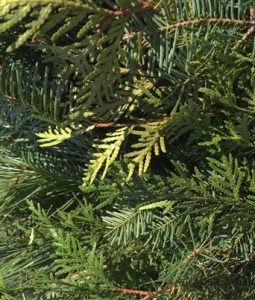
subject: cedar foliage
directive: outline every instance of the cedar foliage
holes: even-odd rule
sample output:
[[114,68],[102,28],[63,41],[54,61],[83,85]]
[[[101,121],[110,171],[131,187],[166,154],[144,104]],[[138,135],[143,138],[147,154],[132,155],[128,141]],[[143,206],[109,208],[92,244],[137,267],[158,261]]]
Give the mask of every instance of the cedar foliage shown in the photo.
[[254,299],[255,261],[254,243],[255,183],[254,155],[255,125],[255,52],[253,0],[150,0],[146,1],[106,0],[0,0],[0,195],[1,236],[0,243],[0,300],[40,299]]

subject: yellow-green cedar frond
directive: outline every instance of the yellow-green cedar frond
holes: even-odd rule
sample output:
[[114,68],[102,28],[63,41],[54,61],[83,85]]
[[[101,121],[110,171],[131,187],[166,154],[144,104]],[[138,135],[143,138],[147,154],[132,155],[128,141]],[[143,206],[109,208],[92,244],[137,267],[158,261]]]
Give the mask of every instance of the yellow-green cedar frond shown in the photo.
[[161,93],[159,89],[156,88],[156,80],[154,79],[147,79],[146,77],[142,76],[139,79],[135,77],[132,83],[128,82],[124,89],[127,91],[129,91],[132,96],[137,99],[141,99],[139,100],[142,101],[143,105],[149,105],[154,108],[159,106],[160,104]]
[[26,27],[30,28],[24,32],[17,40],[17,41],[7,48],[7,52],[11,52],[12,50],[16,49],[25,43],[28,39],[34,35],[45,22],[48,17],[52,11],[52,7],[51,4],[50,4],[45,7],[42,7],[39,13],[40,17],[40,18],[29,23],[29,26]]
[[129,174],[126,180],[130,180],[134,172],[135,166],[138,166],[138,172],[139,176],[146,172],[150,164],[152,153],[153,151],[156,156],[158,156],[160,152],[166,153],[166,149],[163,136],[161,132],[161,128],[165,121],[157,122],[150,123],[140,126],[142,130],[131,130],[131,134],[139,136],[138,142],[130,146],[135,150],[124,155],[126,158],[131,159],[131,161],[128,166],[129,170]]
[[71,129],[67,127],[63,129],[64,128],[58,128],[60,129],[55,128],[53,131],[49,125],[48,131],[36,134],[40,139],[38,139],[38,142],[41,143],[40,147],[48,147],[57,145],[61,143],[65,140],[70,139],[72,134],[72,130]]
[[130,181],[130,180],[132,177],[134,173],[135,169],[135,164],[134,163],[130,163],[128,164],[128,168],[129,172],[128,175],[126,179],[126,182]]
[[6,6],[2,8],[1,14],[0,16],[2,17],[7,14],[8,14],[8,20],[0,25],[0,31],[1,33],[6,31],[15,25],[15,24],[23,19],[30,13],[32,6],[28,5],[27,5],[20,7],[18,15],[14,9],[14,14],[12,10],[17,6],[17,3],[14,7],[11,5],[6,5]]
[[74,11],[73,14],[75,16],[71,17],[68,17],[65,19],[65,23],[53,34],[51,38],[53,42],[55,42],[66,33],[79,24],[85,18],[87,14],[86,12],[82,13],[78,11]]
[[[99,24],[109,13],[107,10],[99,7],[89,0],[83,2],[72,0],[67,1],[57,0],[11,0],[4,0],[0,2],[0,15],[1,21],[0,28],[0,32],[5,32],[15,26],[21,21],[26,20],[25,30],[14,43],[7,48],[7,51],[10,52],[22,45],[32,37],[37,37],[38,35],[47,33],[54,29],[55,31],[52,36],[53,41],[55,41],[74,28],[81,25],[83,27],[90,23],[89,29]],[[87,14],[95,15],[97,16],[92,23],[88,21]],[[83,34],[87,31],[83,30]]]
[[85,177],[83,179],[83,186],[85,187],[87,183],[93,183],[100,169],[104,168],[103,172],[100,179],[104,179],[108,169],[112,163],[116,160],[121,148],[121,146],[130,130],[128,127],[123,127],[111,133],[108,133],[106,137],[94,146],[100,151],[100,150],[103,152],[95,153],[94,158],[90,160],[87,169],[85,173]]

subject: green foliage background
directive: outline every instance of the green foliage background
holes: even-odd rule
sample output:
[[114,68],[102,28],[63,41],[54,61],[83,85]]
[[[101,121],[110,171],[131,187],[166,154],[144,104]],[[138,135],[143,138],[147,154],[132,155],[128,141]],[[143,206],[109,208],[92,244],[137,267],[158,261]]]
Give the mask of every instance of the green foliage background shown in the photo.
[[[255,56],[254,22],[250,17],[250,6],[255,7],[254,0],[151,0],[145,3],[141,1],[75,0],[0,0],[0,222],[0,299],[154,299],[254,299],[255,261],[254,251],[255,175],[254,161],[255,121]],[[147,291],[148,297],[123,293],[113,288]],[[149,294],[160,290],[157,296]]]

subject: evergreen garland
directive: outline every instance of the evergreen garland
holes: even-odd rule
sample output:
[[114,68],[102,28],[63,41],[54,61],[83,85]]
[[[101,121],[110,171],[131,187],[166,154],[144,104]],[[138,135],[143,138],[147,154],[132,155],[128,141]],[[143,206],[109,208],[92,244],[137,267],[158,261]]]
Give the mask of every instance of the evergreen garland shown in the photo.
[[146,1],[106,0],[0,0],[0,220],[0,300],[36,299],[217,299],[254,299],[255,261],[254,251],[255,233],[254,227],[255,199],[254,139],[255,105],[255,21],[253,0],[150,0]]

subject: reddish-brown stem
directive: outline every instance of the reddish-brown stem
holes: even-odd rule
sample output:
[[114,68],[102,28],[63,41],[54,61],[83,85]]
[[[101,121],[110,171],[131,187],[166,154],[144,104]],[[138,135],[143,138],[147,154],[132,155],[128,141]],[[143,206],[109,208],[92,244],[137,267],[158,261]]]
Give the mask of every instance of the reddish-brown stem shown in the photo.
[[133,294],[143,296],[140,300],[147,300],[151,298],[151,295],[153,295],[153,297],[157,297],[154,299],[157,299],[159,295],[158,296],[158,292],[153,292],[151,293],[147,291],[135,290],[128,289],[122,288],[112,288],[113,291],[117,291],[122,293],[125,294]]
[[151,8],[152,8],[150,4],[146,2],[142,1],[141,5],[138,6],[128,10],[122,10],[114,11],[110,11],[110,14],[114,16],[118,16],[131,15],[135,13],[139,13]]
[[150,299],[150,295],[148,295],[144,297],[139,300],[146,300]]
[[159,28],[157,31],[162,31],[175,28],[187,26],[200,24],[205,23],[227,23],[231,24],[244,25],[248,23],[250,23],[249,22],[238,19],[220,18],[203,18],[201,19],[196,19],[187,21],[179,22],[174,24],[170,24]]
[[144,296],[149,296],[149,293],[146,291],[136,290],[121,288],[119,288],[115,287],[117,288],[112,288],[112,291],[115,291],[120,292],[124,294],[134,294]]
[[251,5],[250,7],[250,19],[252,20],[254,17],[254,9]]
[[248,22],[250,26],[247,31],[243,36],[236,44],[233,49],[237,49],[241,44],[244,41],[252,34],[255,32],[255,24],[254,13],[254,9],[251,5],[250,8],[250,22]]
[[142,121],[139,124],[138,122],[134,123],[101,123],[94,124],[94,128],[112,128],[124,127],[139,126],[150,123],[159,122],[169,119],[169,118],[167,115],[166,117],[162,117],[157,119],[152,120]]
[[[148,35],[167,30],[172,29],[174,29],[187,26],[210,23],[222,23],[229,24],[244,25],[242,26],[251,24],[251,21],[244,21],[239,19],[219,18],[204,18],[200,19],[195,19],[187,21],[179,22],[173,24],[169,24],[165,26],[160,27],[154,31],[150,32],[142,32],[142,34],[148,34]],[[138,32],[132,33],[133,32],[124,34],[123,39],[129,42],[137,33]]]
[[135,124],[123,123],[98,123],[93,126],[96,128],[110,128],[115,127],[113,128],[124,127],[129,127]]
[[[148,300],[153,298],[154,299],[158,299],[159,296],[160,298],[160,294],[159,294],[161,290],[160,289],[157,291],[152,292],[139,290],[135,290],[122,288],[112,288],[112,291],[116,291],[125,294],[133,294],[143,296],[140,300]],[[169,292],[173,290],[173,288],[168,288],[170,289],[165,289],[164,292]],[[184,299],[186,300],[186,299],[188,300],[188,298]]]

